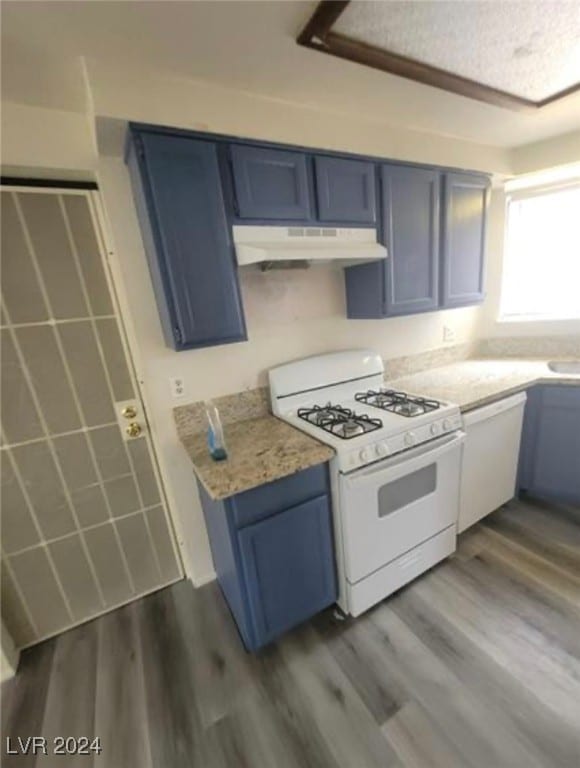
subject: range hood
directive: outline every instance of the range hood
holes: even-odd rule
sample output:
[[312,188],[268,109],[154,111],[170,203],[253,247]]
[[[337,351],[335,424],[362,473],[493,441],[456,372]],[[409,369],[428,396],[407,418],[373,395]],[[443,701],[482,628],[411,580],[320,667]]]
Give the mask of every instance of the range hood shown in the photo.
[[340,266],[349,266],[377,260],[388,257],[386,248],[377,242],[376,230],[372,228],[352,228],[281,226],[233,226],[233,235],[238,265],[243,266],[257,264],[263,269],[303,267],[319,264],[336,263]]

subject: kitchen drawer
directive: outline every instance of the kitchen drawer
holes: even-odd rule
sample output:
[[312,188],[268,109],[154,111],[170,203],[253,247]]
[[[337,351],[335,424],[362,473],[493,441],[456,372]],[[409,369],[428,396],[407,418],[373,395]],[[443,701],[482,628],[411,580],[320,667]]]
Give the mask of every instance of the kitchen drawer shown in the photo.
[[313,498],[329,492],[327,481],[327,464],[325,463],[236,495],[231,500],[234,523],[237,528],[241,528]]
[[357,583],[347,585],[349,596],[350,613],[355,617],[367,610],[388,595],[394,592],[440,561],[452,554],[456,548],[456,527],[454,523],[444,530]]

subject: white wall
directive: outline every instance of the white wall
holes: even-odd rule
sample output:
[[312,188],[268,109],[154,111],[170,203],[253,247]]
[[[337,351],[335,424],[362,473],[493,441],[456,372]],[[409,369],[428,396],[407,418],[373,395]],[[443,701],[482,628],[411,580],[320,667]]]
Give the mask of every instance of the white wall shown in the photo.
[[[190,465],[176,438],[168,379],[174,375],[185,378],[188,402],[229,393],[262,384],[268,367],[295,357],[362,344],[376,347],[385,358],[416,353],[441,346],[443,323],[454,328],[457,344],[487,331],[492,313],[476,308],[378,321],[347,321],[344,316],[342,273],[328,269],[303,273],[261,275],[248,272],[241,279],[248,326],[249,342],[175,354],[164,345],[125,167],[120,155],[125,120],[130,119],[378,155],[421,162],[463,167],[505,174],[511,171],[509,151],[362,120],[329,113],[192,82],[122,77],[118,72],[89,71],[94,118],[104,116],[106,153],[96,160],[93,150],[91,125],[75,113],[58,113],[17,105],[2,115],[9,136],[2,149],[5,166],[33,169],[33,175],[50,175],[50,169],[63,169],[59,176],[86,175],[95,167],[110,226],[110,243],[139,377],[142,384],[154,438],[188,572],[198,584],[211,577],[213,570],[197,492]],[[501,205],[494,199],[493,225],[496,231],[490,242],[490,280],[495,285],[501,255]]]
[[[193,351],[175,352],[165,346],[149,277],[135,210],[132,202],[127,171],[121,158],[103,158],[99,163],[98,178],[110,225],[115,261],[121,274],[135,335],[138,376],[143,385],[152,430],[166,482],[170,505],[175,514],[187,569],[197,584],[212,577],[213,571],[198,495],[190,464],[177,439],[172,416],[172,408],[183,403],[236,392],[266,383],[266,372],[271,366],[302,356],[362,345],[374,347],[386,358],[412,354],[442,346],[443,324],[450,325],[456,331],[456,344],[474,338],[480,309],[472,308],[378,321],[350,321],[345,318],[343,271],[335,268],[323,267],[302,272],[260,274],[252,270],[243,273],[241,281],[249,338],[246,342]],[[186,397],[178,401],[171,398],[169,379],[177,376],[185,379]]]
[[511,165],[515,175],[539,171],[578,162],[580,161],[580,131],[575,131],[557,137],[513,148],[511,152]]
[[36,177],[76,178],[91,179],[96,165],[96,152],[91,139],[90,118],[85,114],[43,108],[3,101],[2,106],[1,155],[3,174],[17,173],[24,168],[35,169]]
[[157,77],[151,73],[129,75],[107,67],[101,63],[88,63],[87,74],[91,89],[91,97],[96,116],[147,122],[226,134],[410,160],[420,163],[431,163],[499,173],[511,173],[510,151],[504,148],[473,143],[450,136],[438,135],[392,124],[364,119],[354,113],[349,115],[316,109],[281,100],[220,87],[199,81]]
[[358,345],[375,346],[385,358],[418,353],[441,346],[443,323],[453,327],[458,343],[474,338],[481,309],[475,308],[379,321],[348,321],[345,317],[343,277],[341,271],[323,268],[302,273],[244,274],[241,281],[249,338],[248,342],[176,354],[164,345],[122,154],[126,119],[271,140],[496,172],[508,171],[508,151],[414,131],[329,113],[194,82],[135,76],[125,80],[119,73],[93,66],[89,71],[101,153],[97,174],[109,220],[113,245],[123,279],[138,348],[136,358],[159,456],[188,571],[198,584],[214,575],[198,496],[190,465],[176,438],[171,411],[177,403],[170,397],[169,378],[178,376],[184,379],[187,393],[184,402],[232,393],[265,383],[267,368],[293,358]]

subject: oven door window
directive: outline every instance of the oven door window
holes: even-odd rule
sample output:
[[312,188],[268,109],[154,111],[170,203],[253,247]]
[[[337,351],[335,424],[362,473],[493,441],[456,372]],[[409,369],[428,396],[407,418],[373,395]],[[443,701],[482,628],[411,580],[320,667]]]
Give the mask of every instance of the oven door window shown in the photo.
[[378,517],[383,518],[400,509],[405,507],[435,491],[437,483],[437,464],[433,463],[429,465],[382,486],[378,491]]

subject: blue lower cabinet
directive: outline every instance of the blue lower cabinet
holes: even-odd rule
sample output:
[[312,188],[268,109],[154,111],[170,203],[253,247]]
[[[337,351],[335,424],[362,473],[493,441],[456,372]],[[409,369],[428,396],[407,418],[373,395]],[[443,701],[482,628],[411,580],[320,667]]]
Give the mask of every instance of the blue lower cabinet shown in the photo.
[[535,387],[528,393],[522,437],[519,482],[520,489],[538,497],[576,504],[580,503],[580,387],[551,385]]
[[[322,465],[221,501],[213,501],[200,486],[200,493],[217,577],[247,649],[257,650],[336,601],[337,593],[331,510],[326,465]],[[288,500],[286,508],[280,507],[282,493]],[[314,490],[319,492],[322,488],[324,492],[306,499]]]
[[261,644],[272,640],[287,630],[313,615],[336,600],[336,584],[333,563],[333,549],[330,522],[329,496],[324,495],[262,521],[239,531],[239,539],[252,623]]

